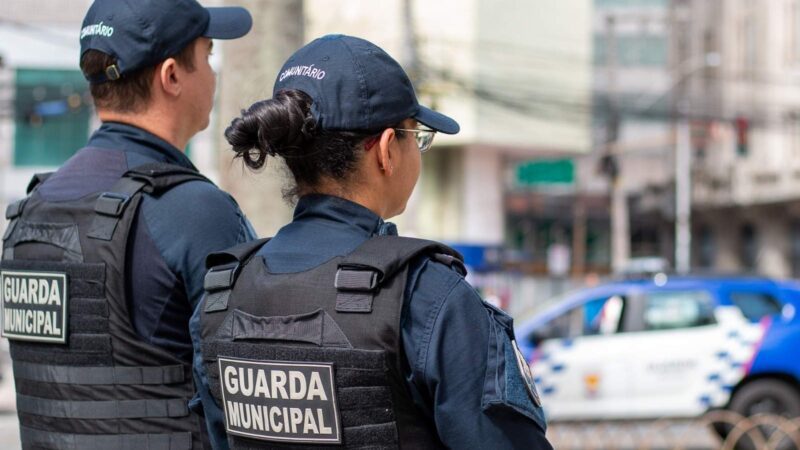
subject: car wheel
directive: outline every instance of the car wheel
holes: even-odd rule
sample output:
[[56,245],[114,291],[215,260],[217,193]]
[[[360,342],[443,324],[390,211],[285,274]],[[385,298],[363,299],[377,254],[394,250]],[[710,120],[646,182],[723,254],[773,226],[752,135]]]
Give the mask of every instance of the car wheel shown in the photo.
[[[762,379],[747,384],[738,390],[730,402],[729,409],[743,416],[748,417],[760,414],[776,415],[791,419],[800,416],[800,393],[789,383],[775,379]],[[777,449],[786,450],[796,448],[787,437],[780,444]],[[752,448],[752,444],[745,436],[736,448],[747,449]],[[775,430],[773,426],[762,426],[761,431],[768,439]]]

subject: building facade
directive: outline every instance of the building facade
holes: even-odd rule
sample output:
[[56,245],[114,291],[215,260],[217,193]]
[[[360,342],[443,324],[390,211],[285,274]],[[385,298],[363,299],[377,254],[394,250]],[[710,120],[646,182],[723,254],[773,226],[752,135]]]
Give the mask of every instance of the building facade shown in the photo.
[[[538,193],[518,184],[515,174],[518,166],[531,160],[587,154],[591,146],[591,40],[586,31],[591,23],[591,4],[587,1],[555,2],[547,3],[481,0],[424,2],[415,0],[382,1],[380,11],[368,0],[347,1],[333,10],[325,0],[305,1],[307,39],[330,33],[344,33],[363,37],[375,42],[397,58],[413,78],[421,101],[457,119],[463,128],[457,136],[437,136],[433,149],[423,157],[423,174],[406,212],[396,220],[405,234],[444,240],[476,255],[472,262],[516,258],[530,263],[534,253],[547,250],[543,243],[535,241],[526,220],[539,212],[529,203]],[[509,252],[496,252],[505,247]]]
[[[618,233],[626,248],[623,263],[631,258],[650,257],[670,258],[673,251],[672,162],[672,126],[666,110],[672,95],[672,78],[670,74],[669,0],[593,0],[589,25],[582,32],[589,35],[592,54],[592,99],[586,106],[591,113],[591,151],[584,155],[571,156],[574,174],[572,183],[543,183],[515,187],[507,197],[510,219],[519,225],[512,238],[517,240],[517,246],[532,255],[528,272],[554,274],[551,249],[567,245],[571,256],[570,272],[574,275],[612,272],[613,234]],[[612,212],[612,198],[615,194],[622,197],[623,208],[615,218]],[[552,155],[552,162],[564,156]]]
[[800,277],[800,83],[800,2],[793,0],[769,0],[756,3],[738,0],[679,0],[672,3],[672,14],[676,25],[686,30],[685,39],[672,42],[674,49],[688,59],[712,52],[720,55],[720,65],[692,74],[687,82],[685,102],[693,123],[693,261],[696,267],[727,271],[755,272],[777,277]]

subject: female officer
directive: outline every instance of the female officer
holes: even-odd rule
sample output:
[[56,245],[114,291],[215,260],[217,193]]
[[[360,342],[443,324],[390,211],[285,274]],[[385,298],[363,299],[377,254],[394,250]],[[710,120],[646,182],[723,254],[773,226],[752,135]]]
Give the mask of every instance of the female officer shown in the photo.
[[198,322],[202,358],[196,361],[201,396],[212,436],[218,447],[267,447],[287,445],[324,444],[354,448],[508,448],[549,449],[541,407],[528,367],[515,346],[510,317],[483,302],[466,280],[459,254],[436,242],[396,237],[396,226],[383,220],[402,213],[420,173],[421,153],[428,150],[436,131],[454,135],[460,128],[454,120],[418,104],[411,82],[398,63],[373,43],[353,37],[334,35],[319,38],[297,51],[285,64],[276,81],[272,99],[255,103],[232,122],[225,134],[234,151],[252,169],[262,168],[269,157],[283,157],[295,183],[286,192],[298,199],[293,219],[273,237],[209,256],[206,280],[207,297]]

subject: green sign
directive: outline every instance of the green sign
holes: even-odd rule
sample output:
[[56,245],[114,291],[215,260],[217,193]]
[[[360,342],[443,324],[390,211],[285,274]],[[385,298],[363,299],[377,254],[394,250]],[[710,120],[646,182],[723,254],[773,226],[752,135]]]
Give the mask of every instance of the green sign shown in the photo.
[[574,162],[570,159],[560,159],[556,160],[534,160],[518,164],[515,171],[515,181],[518,186],[539,187],[570,186],[574,184],[575,178]]

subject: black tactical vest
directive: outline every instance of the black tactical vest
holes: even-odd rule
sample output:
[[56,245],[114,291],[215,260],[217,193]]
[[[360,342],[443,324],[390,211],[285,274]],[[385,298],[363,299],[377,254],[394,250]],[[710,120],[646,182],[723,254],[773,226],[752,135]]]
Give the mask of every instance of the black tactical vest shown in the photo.
[[266,240],[249,243],[209,257],[205,286],[208,294],[201,319],[203,351],[212,394],[225,413],[226,427],[232,448],[308,448],[308,444],[353,448],[388,449],[401,448],[422,449],[443,447],[430,420],[413,403],[403,377],[403,358],[400,340],[400,320],[409,262],[423,253],[464,271],[460,254],[436,242],[390,236],[372,237],[349,255],[335,258],[309,271],[287,274],[271,274],[262,256],[254,256]]
[[204,448],[199,416],[189,412],[187,404],[193,394],[192,368],[166,351],[142,341],[132,326],[126,300],[125,278],[129,235],[143,192],[156,195],[186,181],[206,179],[194,171],[168,164],[146,164],[126,173],[109,192],[97,193],[74,201],[48,202],[36,193],[36,185],[45,177],[37,176],[28,188],[29,196],[9,206],[6,216],[10,221],[3,240],[3,257],[0,263],[0,284],[3,294],[3,335],[9,338],[17,396],[17,406],[22,444],[25,449],[122,449],[176,450]]

